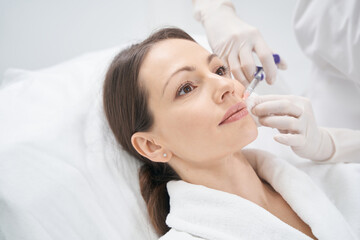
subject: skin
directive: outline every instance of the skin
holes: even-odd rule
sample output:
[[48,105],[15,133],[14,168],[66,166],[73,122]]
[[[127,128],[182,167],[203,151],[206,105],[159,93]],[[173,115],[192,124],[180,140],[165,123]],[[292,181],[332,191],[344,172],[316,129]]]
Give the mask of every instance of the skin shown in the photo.
[[139,76],[140,86],[147,90],[149,107],[154,119],[154,123],[150,131],[134,133],[131,140],[134,147],[140,154],[155,162],[167,162],[178,173],[182,180],[214,189],[238,195],[264,208],[283,221],[313,238],[311,230],[296,214],[281,196],[267,183],[258,177],[256,173],[241,150],[255,139],[258,135],[256,124],[249,114],[234,122],[219,125],[228,109],[235,104],[243,100],[244,87],[239,81],[233,80],[223,67],[224,63],[217,57],[212,57],[210,63],[208,59],[211,54],[195,42],[178,39],[171,39],[162,41],[154,45],[145,58],[140,70]]

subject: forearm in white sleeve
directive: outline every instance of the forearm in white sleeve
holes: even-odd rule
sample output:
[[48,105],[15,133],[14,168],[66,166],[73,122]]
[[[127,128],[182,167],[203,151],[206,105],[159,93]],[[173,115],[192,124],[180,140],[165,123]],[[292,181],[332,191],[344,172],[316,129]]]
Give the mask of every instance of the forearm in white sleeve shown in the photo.
[[335,147],[335,151],[331,158],[320,162],[329,163],[343,162],[350,163],[360,163],[360,131],[358,130],[345,129],[335,128],[323,128],[328,132],[332,139]]

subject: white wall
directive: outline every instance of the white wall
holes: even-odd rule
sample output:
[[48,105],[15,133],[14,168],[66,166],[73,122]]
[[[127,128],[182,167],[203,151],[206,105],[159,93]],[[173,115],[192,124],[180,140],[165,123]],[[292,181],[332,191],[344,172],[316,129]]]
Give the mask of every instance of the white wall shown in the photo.
[[[11,67],[27,69],[37,69],[47,67],[89,51],[98,50],[114,46],[133,40],[139,40],[144,37],[156,27],[167,25],[174,25],[182,28],[192,34],[205,34],[201,24],[195,21],[192,15],[192,7],[191,0],[105,0],[101,1],[89,0],[80,0],[76,1],[66,0],[59,1],[41,0],[0,0],[0,77],[6,69]],[[309,64],[297,45],[292,29],[292,14],[296,0],[281,1],[277,0],[254,0],[250,1],[240,0],[233,0],[239,16],[249,23],[259,28],[268,44],[274,51],[279,53],[288,63],[289,69],[284,75],[288,80],[293,89],[300,94],[304,84]]]

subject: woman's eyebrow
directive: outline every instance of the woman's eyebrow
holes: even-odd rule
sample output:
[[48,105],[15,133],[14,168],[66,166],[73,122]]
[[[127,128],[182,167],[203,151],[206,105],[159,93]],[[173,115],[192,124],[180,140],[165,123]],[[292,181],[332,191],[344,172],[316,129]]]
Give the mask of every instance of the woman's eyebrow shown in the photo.
[[[195,69],[195,67],[189,66],[185,66],[177,70],[173,73],[171,75],[166,82],[163,89],[162,94],[163,95],[166,88],[170,81],[173,76],[182,71],[194,71]],[[218,57],[217,56],[216,54],[210,54],[207,58],[207,63],[210,64],[210,63],[214,57]]]
[[210,63],[214,57],[218,57],[218,55],[216,54],[212,54],[208,56],[207,61],[209,65]]

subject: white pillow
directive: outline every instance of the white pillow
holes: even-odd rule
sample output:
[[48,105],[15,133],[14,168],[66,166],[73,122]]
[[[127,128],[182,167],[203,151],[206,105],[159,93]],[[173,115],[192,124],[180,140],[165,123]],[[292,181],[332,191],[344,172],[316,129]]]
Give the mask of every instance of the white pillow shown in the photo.
[[137,166],[136,161],[120,150],[112,136],[102,113],[101,94],[102,83],[109,63],[123,46],[84,55],[50,68],[35,71],[29,71],[13,69],[7,71],[0,89],[0,181],[0,238],[15,239],[155,239],[156,237],[148,221],[144,202],[140,195],[137,177]]

